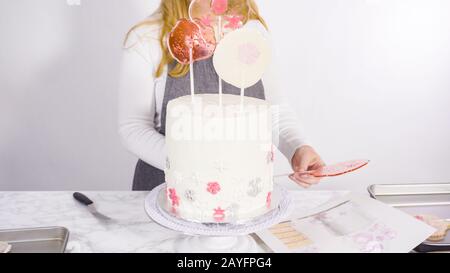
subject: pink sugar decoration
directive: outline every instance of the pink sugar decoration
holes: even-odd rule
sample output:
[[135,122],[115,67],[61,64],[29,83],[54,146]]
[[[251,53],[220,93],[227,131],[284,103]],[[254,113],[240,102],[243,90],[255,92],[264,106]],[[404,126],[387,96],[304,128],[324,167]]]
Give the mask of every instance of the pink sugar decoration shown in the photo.
[[221,209],[220,205],[218,208],[214,209],[213,217],[215,221],[220,222],[224,221],[225,217],[225,210]]
[[169,188],[168,191],[170,201],[171,199],[172,205],[173,206],[179,206],[179,198],[177,194],[175,189],[173,188]]
[[214,195],[218,193],[221,189],[221,188],[218,182],[209,182],[207,185],[207,191],[212,194]]
[[261,53],[255,45],[251,43],[240,44],[238,51],[239,59],[242,63],[249,65],[250,65],[254,64],[257,60]]
[[212,0],[211,4],[211,8],[214,13],[214,14],[218,15],[222,15],[227,11],[228,7],[228,0]]
[[239,28],[241,26],[242,22],[242,16],[236,15],[232,15],[234,16],[225,16],[225,19],[228,23],[223,27],[228,28],[234,30]]
[[211,19],[210,15],[206,14],[208,15],[203,16],[200,20],[201,23],[206,26],[211,27],[212,23],[212,19]]

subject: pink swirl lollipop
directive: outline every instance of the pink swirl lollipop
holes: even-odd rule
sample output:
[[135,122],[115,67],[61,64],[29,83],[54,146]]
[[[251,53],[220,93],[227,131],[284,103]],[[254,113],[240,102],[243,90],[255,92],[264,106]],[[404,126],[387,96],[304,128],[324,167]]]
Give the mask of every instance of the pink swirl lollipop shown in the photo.
[[324,167],[310,173],[311,174],[316,177],[335,176],[341,175],[350,172],[354,171],[368,164],[370,160],[353,160],[351,161],[343,162],[332,165],[324,166]]
[[301,175],[305,174],[310,175],[316,177],[324,177],[337,176],[345,174],[356,170],[361,168],[366,165],[371,161],[368,160],[353,160],[339,163],[325,166],[317,170],[307,171],[303,172],[299,172],[288,174],[276,175],[275,178],[280,177],[287,176],[292,177],[295,175]]
[[223,18],[225,22],[224,28],[234,30],[242,26],[243,24],[243,16],[238,15],[243,9],[242,5],[246,5],[245,1],[212,0],[192,0],[189,9],[189,15],[192,21],[196,19],[202,22],[204,25],[209,26],[217,25],[221,24],[219,18]]
[[219,15],[223,15],[228,9],[228,0],[212,0],[211,3],[211,8],[214,13],[214,14]]

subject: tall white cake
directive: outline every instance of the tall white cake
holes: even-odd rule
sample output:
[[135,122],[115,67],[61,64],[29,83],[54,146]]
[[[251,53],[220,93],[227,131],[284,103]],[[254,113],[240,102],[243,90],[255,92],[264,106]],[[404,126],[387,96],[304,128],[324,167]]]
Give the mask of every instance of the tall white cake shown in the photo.
[[170,101],[167,108],[166,131],[167,160],[166,164],[165,175],[167,186],[167,205],[175,214],[184,219],[197,222],[233,222],[250,219],[266,212],[270,205],[273,186],[273,152],[270,108],[268,103],[260,99],[245,97],[242,108],[240,96],[232,95],[223,95],[222,103],[219,107],[219,96],[215,94],[195,95],[195,102],[191,101],[191,96],[185,96]]

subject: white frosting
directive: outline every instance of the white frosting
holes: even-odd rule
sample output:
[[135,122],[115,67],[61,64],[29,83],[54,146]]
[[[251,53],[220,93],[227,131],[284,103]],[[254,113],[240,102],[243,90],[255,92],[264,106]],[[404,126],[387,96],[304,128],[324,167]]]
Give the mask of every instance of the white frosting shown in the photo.
[[170,101],[167,108],[166,133],[167,155],[167,165],[165,171],[167,186],[167,199],[169,207],[182,218],[192,221],[203,222],[232,222],[251,218],[259,215],[267,211],[267,201],[270,197],[273,186],[273,154],[270,106],[263,100],[246,97],[242,108],[240,104],[240,97],[235,95],[223,95],[222,106],[219,106],[219,96],[215,94],[195,95],[194,103],[189,95]]

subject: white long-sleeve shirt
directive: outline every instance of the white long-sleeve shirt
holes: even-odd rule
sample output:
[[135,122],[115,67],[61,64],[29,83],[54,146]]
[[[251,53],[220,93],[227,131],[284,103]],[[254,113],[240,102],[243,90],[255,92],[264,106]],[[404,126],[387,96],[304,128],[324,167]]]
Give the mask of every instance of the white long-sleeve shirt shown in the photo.
[[[130,34],[123,56],[121,76],[121,82],[119,90],[119,111],[118,115],[119,131],[124,146],[132,153],[145,162],[159,169],[164,169],[166,156],[165,143],[165,137],[158,132],[161,125],[161,113],[167,74],[167,66],[161,77],[153,77],[162,55],[162,51],[159,42],[160,26],[156,25],[139,27]],[[274,134],[274,144],[286,157],[290,161],[296,150],[306,143],[304,137],[301,133],[294,113],[291,109],[277,86],[276,65],[276,59],[273,55],[271,65],[262,78],[266,100],[278,110],[274,112],[273,122]],[[256,28],[270,40],[268,33],[259,21],[250,21],[245,24],[245,28]]]

